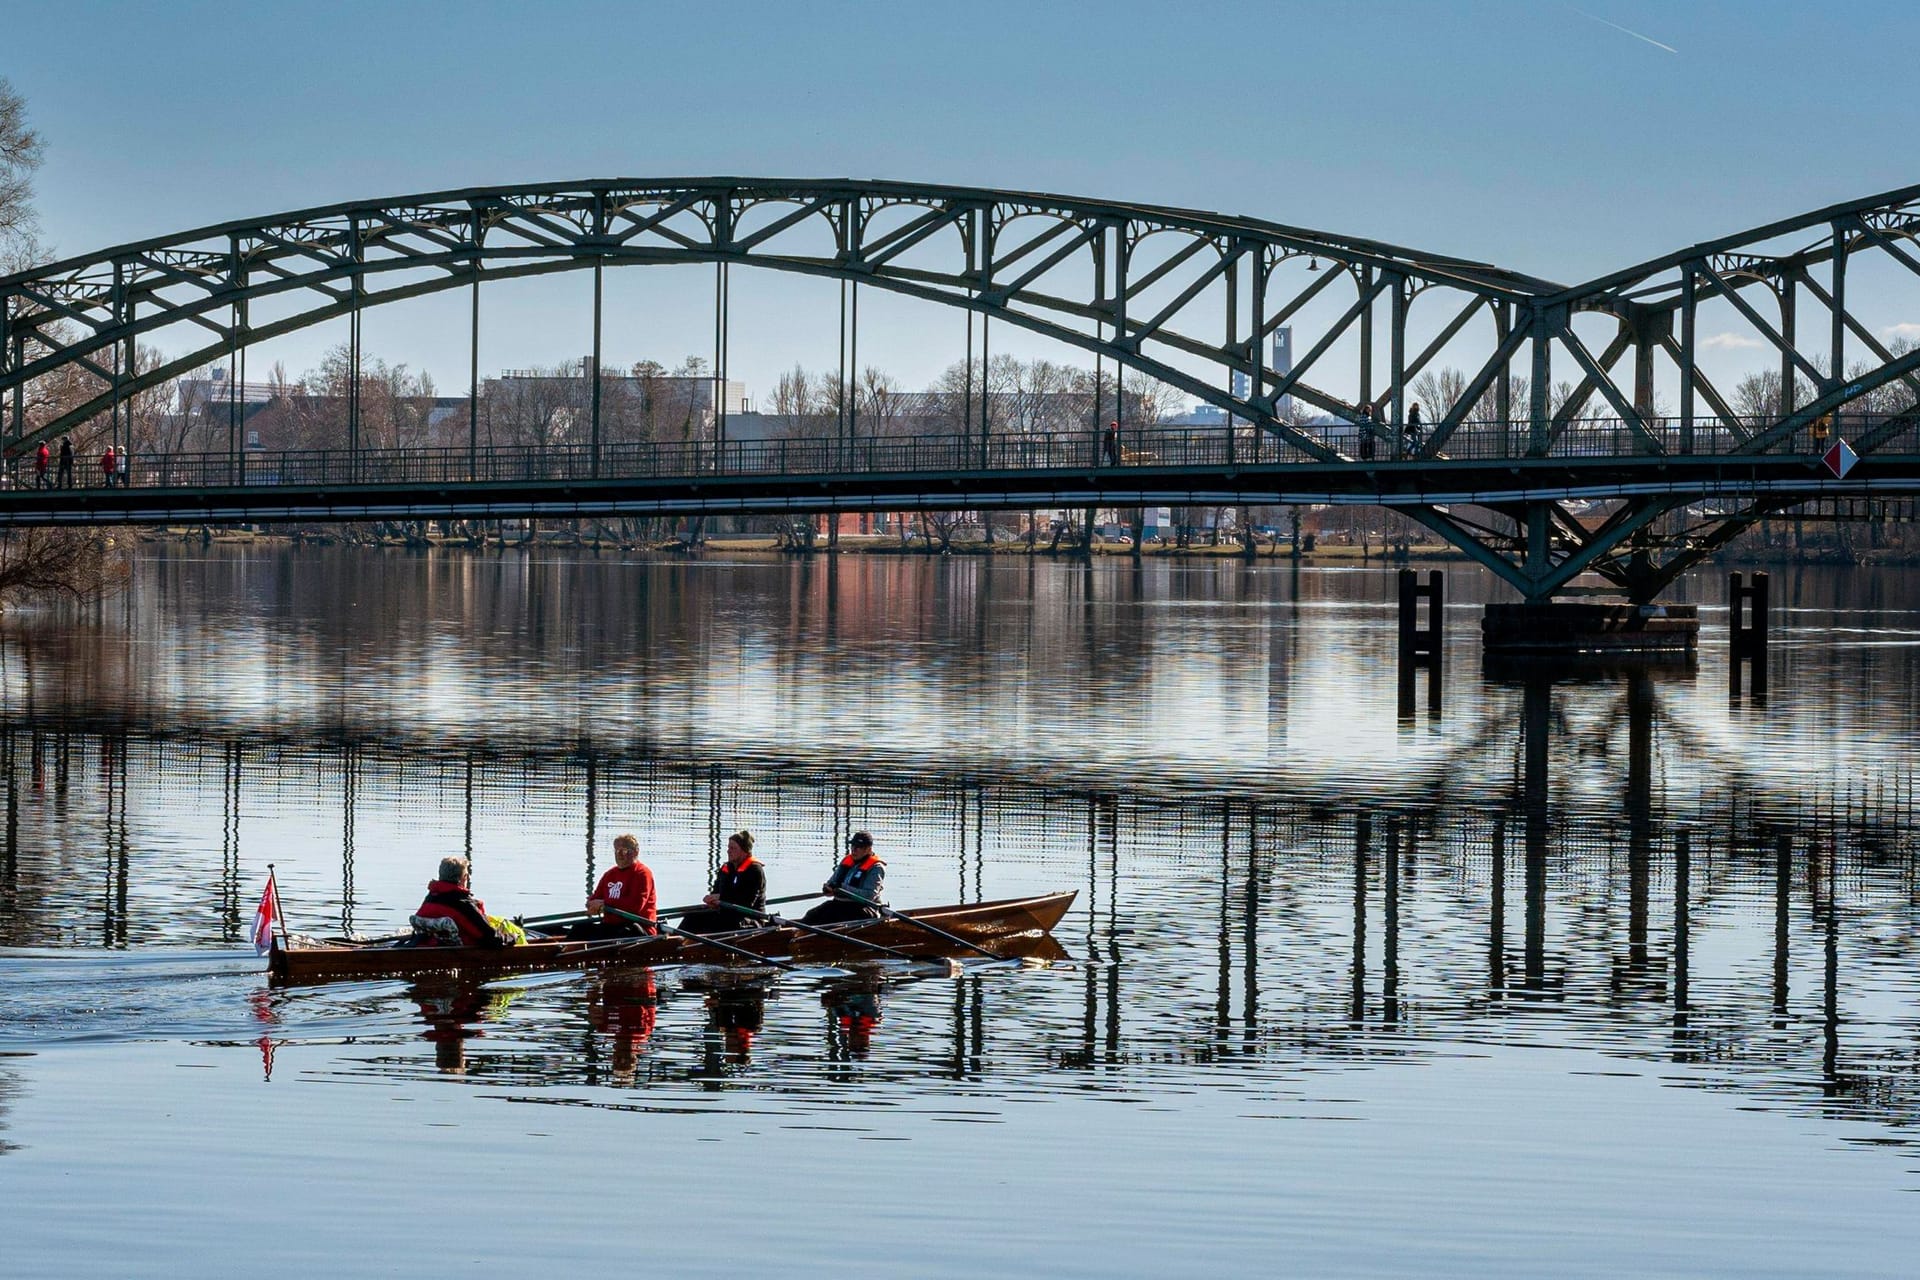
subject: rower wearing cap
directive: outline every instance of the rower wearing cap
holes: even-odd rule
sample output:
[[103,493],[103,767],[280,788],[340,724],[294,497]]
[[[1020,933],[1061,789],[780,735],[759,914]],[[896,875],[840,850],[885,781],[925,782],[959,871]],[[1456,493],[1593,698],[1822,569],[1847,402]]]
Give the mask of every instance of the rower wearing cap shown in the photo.
[[874,854],[872,836],[862,829],[849,838],[847,854],[836,866],[823,888],[830,900],[811,909],[803,918],[805,923],[820,924],[880,918],[882,913],[876,907],[884,904],[885,863]]

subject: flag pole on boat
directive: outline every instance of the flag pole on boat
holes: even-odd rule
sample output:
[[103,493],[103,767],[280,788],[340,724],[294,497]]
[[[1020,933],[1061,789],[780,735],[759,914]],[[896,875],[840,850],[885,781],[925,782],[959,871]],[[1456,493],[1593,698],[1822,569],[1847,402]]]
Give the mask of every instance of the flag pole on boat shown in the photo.
[[287,932],[280,904],[273,864],[269,864],[268,881],[256,910],[250,939],[259,955],[266,955],[274,948],[274,930],[277,923],[281,936],[281,948],[285,949]]
[[269,873],[269,886],[272,897],[275,913],[281,936],[281,943],[283,950],[289,947],[289,932],[286,925],[281,896],[278,891],[274,865],[271,861],[268,865]]

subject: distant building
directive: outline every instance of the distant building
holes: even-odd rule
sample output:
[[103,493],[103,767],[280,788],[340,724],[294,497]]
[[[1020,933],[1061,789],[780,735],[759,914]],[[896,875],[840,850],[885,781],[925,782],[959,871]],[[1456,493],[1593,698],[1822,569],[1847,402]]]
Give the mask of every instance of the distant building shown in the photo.
[[[1270,372],[1283,376],[1292,372],[1292,358],[1291,326],[1280,326],[1274,330],[1271,336],[1271,353],[1267,367]],[[1234,397],[1245,400],[1251,393],[1251,377],[1237,371],[1232,374],[1231,386]],[[1277,416],[1290,422],[1293,408],[1291,395],[1281,397],[1276,406]]]
[[215,367],[205,376],[181,378],[176,385],[177,410],[184,428],[193,436],[218,434],[222,437],[201,447],[223,449],[227,447],[225,433],[229,425],[237,422],[244,425],[274,400],[274,387],[266,382],[230,382],[227,368]]
[[1210,404],[1196,403],[1185,413],[1162,418],[1160,425],[1174,427],[1224,427],[1227,420],[1226,410]]

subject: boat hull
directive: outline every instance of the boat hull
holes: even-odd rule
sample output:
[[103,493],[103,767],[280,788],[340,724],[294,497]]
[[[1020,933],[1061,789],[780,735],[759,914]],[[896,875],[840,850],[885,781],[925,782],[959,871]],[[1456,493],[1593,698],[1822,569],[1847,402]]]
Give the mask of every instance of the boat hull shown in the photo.
[[[754,964],[738,953],[698,941],[669,936],[595,941],[539,940],[508,948],[410,947],[391,944],[327,944],[282,948],[277,939],[269,958],[269,979],[277,985],[399,976],[435,972],[494,975],[618,965]],[[830,964],[885,958],[865,942],[904,951],[915,957],[965,957],[976,952],[902,920],[882,919],[827,927],[832,937],[788,927],[772,927],[715,935],[716,939],[770,960]],[[912,910],[901,913],[1005,958],[1056,954],[1059,946],[1035,948],[1072,906],[1076,892]]]

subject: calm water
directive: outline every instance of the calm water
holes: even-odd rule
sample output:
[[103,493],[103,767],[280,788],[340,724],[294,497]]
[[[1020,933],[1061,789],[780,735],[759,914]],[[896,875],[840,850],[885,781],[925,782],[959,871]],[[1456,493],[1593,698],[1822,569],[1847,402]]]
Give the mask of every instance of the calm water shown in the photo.
[[[1397,698],[1390,572],[875,559],[785,564],[219,547],[150,550],[125,595],[96,608],[13,612],[0,621],[5,834],[0,897],[0,1274],[389,1274],[447,1262],[640,1263],[676,1275],[790,1274],[1913,1275],[1920,1236],[1920,960],[1913,754],[1920,728],[1920,592],[1898,570],[1779,573],[1769,696],[1730,698],[1718,575],[1683,584],[1707,619],[1698,671],[1565,677],[1481,669],[1476,623],[1487,580],[1452,566],[1441,709]],[[672,903],[696,900],[727,831],[756,830],[778,894],[812,888],[848,829],[874,831],[896,901],[928,904],[1077,888],[1063,963],[943,972],[811,969],[761,983],[696,969],[269,989],[243,938],[270,861],[297,930],[381,932],[404,922],[442,853],[467,852],[493,911],[571,910],[630,829]]]

